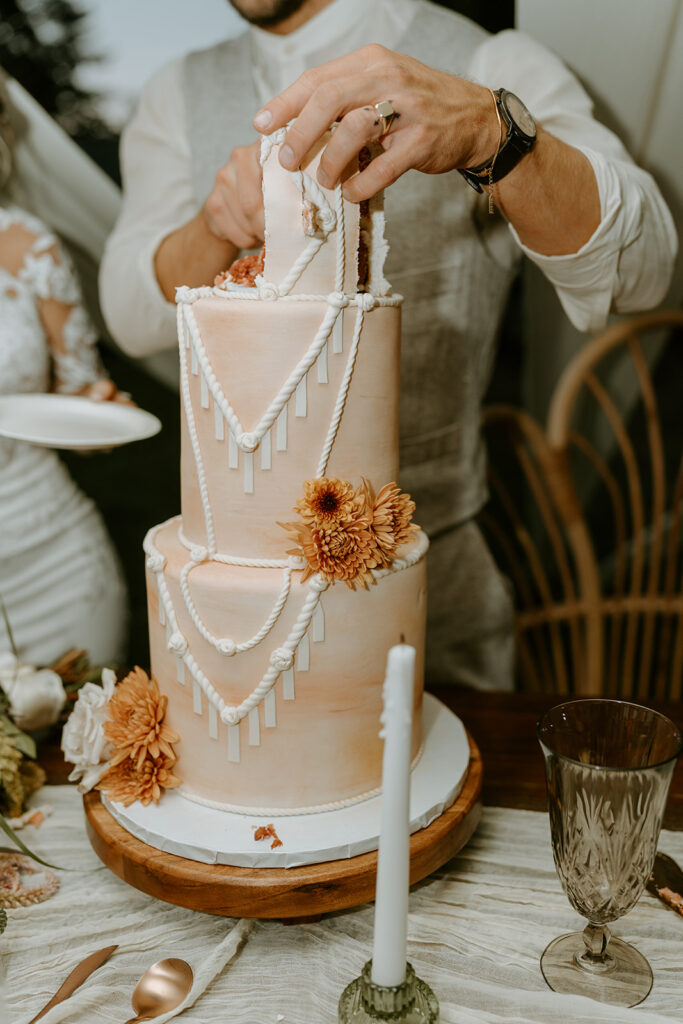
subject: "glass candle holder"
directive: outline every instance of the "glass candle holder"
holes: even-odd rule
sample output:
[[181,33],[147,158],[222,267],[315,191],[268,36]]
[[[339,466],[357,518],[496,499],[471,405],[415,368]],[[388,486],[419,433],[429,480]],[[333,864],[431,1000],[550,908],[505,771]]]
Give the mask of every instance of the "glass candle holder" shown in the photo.
[[541,957],[541,968],[547,984],[555,991],[585,995],[612,1005],[633,1006],[645,999],[652,985],[652,971],[645,957],[631,945],[611,935],[607,926],[634,907],[651,873],[672,774],[681,749],[681,733],[672,721],[655,711],[623,701],[604,699],[582,699],[561,704],[547,712],[538,724],[538,735],[545,761],[552,845],[556,869],[570,904],[589,922],[583,931],[560,936],[550,943]]
[[405,1024],[437,1024],[439,1017],[439,1004],[431,988],[416,976],[411,964],[407,963],[405,980],[401,985],[390,987],[376,985],[371,979],[372,960],[364,965],[361,975],[344,989],[339,1002],[339,1024],[371,1024],[378,1021]]

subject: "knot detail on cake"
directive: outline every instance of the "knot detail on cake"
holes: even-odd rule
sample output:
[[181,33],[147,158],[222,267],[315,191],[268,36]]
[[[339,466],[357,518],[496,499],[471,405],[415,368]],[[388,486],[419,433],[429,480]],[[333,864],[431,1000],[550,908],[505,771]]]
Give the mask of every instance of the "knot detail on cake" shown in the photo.
[[238,709],[233,707],[226,707],[221,710],[220,715],[221,721],[225,724],[231,726],[237,725],[241,720],[242,717]]
[[309,581],[309,586],[314,592],[321,593],[329,588],[330,582],[319,574],[315,574]]
[[259,444],[259,439],[254,433],[248,432],[243,432],[238,436],[237,441],[238,446],[244,453],[253,453],[257,448]]
[[235,655],[237,648],[235,641],[230,638],[222,638],[217,642],[216,647],[220,654],[230,657]]
[[291,651],[286,648],[282,647],[272,652],[270,658],[270,665],[280,672],[288,670],[293,666],[294,660],[294,656]]
[[167,644],[168,650],[178,656],[182,656],[188,651],[188,644],[186,638],[178,631],[174,631],[169,638]]
[[349,303],[348,297],[343,292],[331,292],[327,297],[327,301],[328,305],[334,308],[341,309],[348,307]]
[[288,567],[294,570],[302,570],[306,568],[306,561],[303,556],[295,555],[290,555],[287,560],[288,564]]
[[255,280],[255,284],[260,299],[267,301],[276,301],[280,296],[280,289],[273,283],[264,279],[260,274]]
[[190,549],[190,559],[193,563],[198,564],[204,562],[209,558],[208,548],[198,545],[192,545]]
[[155,573],[162,572],[166,565],[166,558],[160,552],[153,552],[148,555],[146,562],[147,569],[151,572]]
[[360,293],[356,296],[356,301],[359,308],[364,312],[369,312],[373,310],[377,304],[377,300],[375,296],[368,292]]
[[175,298],[177,304],[184,303],[190,303],[194,300],[195,294],[195,290],[187,286],[178,286],[175,290]]

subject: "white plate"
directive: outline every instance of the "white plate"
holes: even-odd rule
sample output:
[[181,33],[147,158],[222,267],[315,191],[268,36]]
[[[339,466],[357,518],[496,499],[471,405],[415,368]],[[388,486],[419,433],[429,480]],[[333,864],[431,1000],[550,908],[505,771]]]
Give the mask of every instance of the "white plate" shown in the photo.
[[95,401],[84,397],[47,394],[18,394],[0,396],[0,436],[53,448],[84,449],[108,448],[151,437],[160,431],[161,423],[157,417],[137,407],[106,401]]

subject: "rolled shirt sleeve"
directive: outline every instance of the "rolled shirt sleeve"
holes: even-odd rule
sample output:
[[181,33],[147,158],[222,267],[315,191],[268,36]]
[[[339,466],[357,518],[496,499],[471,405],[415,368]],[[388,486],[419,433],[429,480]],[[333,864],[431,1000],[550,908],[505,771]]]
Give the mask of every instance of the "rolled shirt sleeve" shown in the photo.
[[147,356],[173,346],[175,342],[175,307],[165,299],[156,279],[154,257],[161,240],[196,215],[197,205],[191,178],[191,156],[187,139],[182,84],[182,60],[163,67],[147,84],[135,113],[122,135],[121,160],[123,183],[123,203],[117,223],[107,243],[100,270],[100,296],[104,317],[111,334],[123,350],[134,356]]
[[581,150],[589,160],[595,174],[601,205],[601,221],[591,238],[574,254],[542,255],[523,245],[511,224],[510,230],[521,250],[532,260],[552,283],[570,320],[579,330],[594,331],[604,328],[609,312],[626,313],[654,307],[664,298],[670,283],[677,246],[677,235],[670,213],[652,176],[634,163],[619,138],[593,118],[592,102],[581,85],[560,59],[526,34],[512,30],[494,35],[476,50],[468,72],[474,79],[493,88],[503,86],[518,94],[538,121],[550,133]]

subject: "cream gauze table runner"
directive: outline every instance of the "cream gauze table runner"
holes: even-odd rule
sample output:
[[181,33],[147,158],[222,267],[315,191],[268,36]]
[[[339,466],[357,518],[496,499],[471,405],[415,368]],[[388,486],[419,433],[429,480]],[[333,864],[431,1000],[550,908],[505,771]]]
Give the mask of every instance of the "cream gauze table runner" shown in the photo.
[[[122,1024],[132,1015],[130,996],[143,969],[164,957],[184,957],[195,971],[195,984],[183,1010],[154,1019],[160,1024],[176,1016],[184,1024],[323,1024],[336,1022],[339,994],[372,955],[373,906],[330,915],[317,924],[287,925],[208,916],[162,903],[127,886],[99,862],[86,837],[81,800],[73,786],[43,788],[36,802],[52,804],[54,812],[37,831],[31,826],[23,831],[26,843],[53,863],[77,869],[61,873],[61,891],[42,904],[8,911],[8,929],[0,939],[0,1021],[4,1024],[25,1024],[47,1002],[76,963],[100,947],[118,942],[119,950],[70,999],[45,1015],[43,1023]],[[546,814],[488,807],[473,839],[457,858],[411,891],[408,955],[417,973],[431,985],[440,1000],[442,1024],[595,1024],[602,1021],[653,1024],[683,1020],[683,919],[646,892],[631,913],[614,924],[613,933],[633,943],[648,959],[654,971],[654,988],[644,1004],[632,1010],[608,1007],[581,997],[557,995],[545,987],[538,960],[547,943],[559,934],[582,927],[582,921],[569,906],[554,869]],[[683,862],[683,833],[663,832],[659,848]]]

